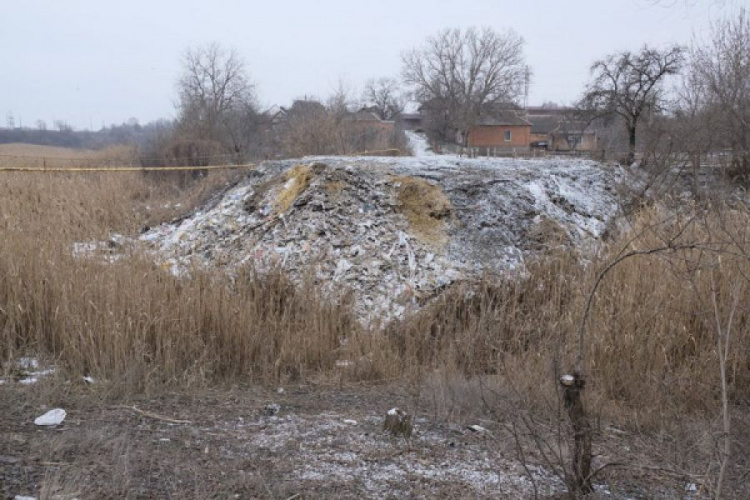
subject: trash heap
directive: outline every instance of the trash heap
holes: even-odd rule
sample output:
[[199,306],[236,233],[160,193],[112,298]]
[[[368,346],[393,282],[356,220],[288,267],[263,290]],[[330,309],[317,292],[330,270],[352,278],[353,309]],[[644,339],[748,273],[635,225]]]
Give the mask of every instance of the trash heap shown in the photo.
[[474,279],[486,271],[503,272],[521,267],[525,256],[557,245],[578,244],[597,237],[618,208],[613,188],[618,176],[615,170],[592,161],[563,159],[526,160],[510,159],[459,159],[455,157],[434,156],[421,158],[323,157],[300,160],[267,162],[188,218],[148,230],[139,238],[158,254],[158,258],[177,275],[194,265],[219,266],[231,273],[246,264],[262,270],[278,266],[296,280],[313,279],[333,301],[353,293],[355,310],[365,324],[397,318],[425,303],[454,282]]

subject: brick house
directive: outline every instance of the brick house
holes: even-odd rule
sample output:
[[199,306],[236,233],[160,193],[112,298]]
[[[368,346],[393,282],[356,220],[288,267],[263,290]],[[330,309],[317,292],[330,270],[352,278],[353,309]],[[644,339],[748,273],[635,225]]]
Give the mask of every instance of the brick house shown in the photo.
[[528,149],[530,143],[531,123],[520,116],[515,110],[505,110],[483,115],[469,131],[467,145],[474,148],[487,149]]
[[568,108],[528,108],[526,119],[531,123],[531,147],[538,147],[552,151],[595,151],[598,147],[598,138],[596,132],[588,127],[585,121],[573,118],[572,110]]
[[349,114],[345,120],[348,139],[350,143],[360,152],[379,150],[385,150],[391,148],[397,131],[396,124],[394,121],[383,120],[375,113],[366,109],[363,109],[357,112]]

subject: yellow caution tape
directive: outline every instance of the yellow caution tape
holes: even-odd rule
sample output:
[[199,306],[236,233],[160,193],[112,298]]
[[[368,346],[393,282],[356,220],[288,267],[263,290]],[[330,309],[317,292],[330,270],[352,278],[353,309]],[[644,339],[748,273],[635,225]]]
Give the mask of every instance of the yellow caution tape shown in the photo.
[[247,168],[257,167],[257,164],[243,164],[241,165],[223,165],[201,166],[182,166],[160,167],[68,167],[26,167],[22,166],[14,167],[0,167],[0,171],[37,172],[131,172],[154,171],[179,171],[212,170]]
[[[258,164],[249,163],[237,165],[232,164],[204,166],[180,166],[158,167],[120,166],[105,167],[101,166],[87,167],[50,167],[10,166],[0,167],[0,172],[133,172],[156,171],[185,171],[208,170],[236,169],[257,167]],[[364,156],[393,155],[401,155],[401,150],[393,149],[366,151],[355,153],[348,156]]]

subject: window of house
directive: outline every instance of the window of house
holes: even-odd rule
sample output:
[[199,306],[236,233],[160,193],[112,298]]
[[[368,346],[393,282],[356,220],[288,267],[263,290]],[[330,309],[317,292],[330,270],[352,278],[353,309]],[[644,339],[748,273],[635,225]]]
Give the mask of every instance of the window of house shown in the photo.
[[506,130],[504,133],[504,140],[507,142],[511,141],[511,132],[510,130]]

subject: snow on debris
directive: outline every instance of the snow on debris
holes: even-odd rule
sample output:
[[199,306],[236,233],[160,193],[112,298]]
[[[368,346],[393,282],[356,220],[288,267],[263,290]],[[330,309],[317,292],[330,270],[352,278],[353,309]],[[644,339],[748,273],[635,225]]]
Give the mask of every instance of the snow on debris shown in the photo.
[[179,275],[194,264],[222,267],[231,272],[248,263],[262,269],[280,265],[295,281],[312,275],[332,300],[353,290],[355,310],[365,323],[401,317],[425,303],[453,283],[473,279],[485,271],[504,272],[522,267],[525,257],[554,244],[576,245],[598,237],[618,207],[614,186],[623,176],[621,169],[589,160],[551,157],[540,159],[491,158],[462,159],[455,156],[434,155],[410,157],[312,157],[296,160],[266,162],[221,196],[183,220],[151,229],[140,237],[172,272]]

